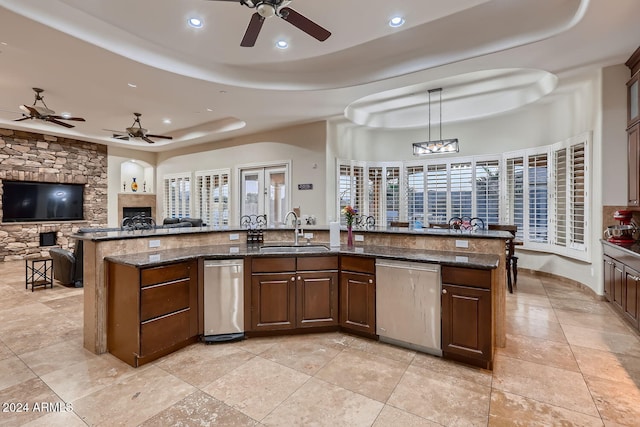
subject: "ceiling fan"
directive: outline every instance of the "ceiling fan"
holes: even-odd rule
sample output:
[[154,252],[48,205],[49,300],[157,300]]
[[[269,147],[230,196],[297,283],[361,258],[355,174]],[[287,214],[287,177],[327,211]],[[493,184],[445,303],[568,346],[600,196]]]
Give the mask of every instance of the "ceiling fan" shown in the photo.
[[277,16],[293,25],[306,33],[320,41],[325,41],[331,34],[329,31],[287,6],[291,3],[291,0],[209,0],[212,1],[228,1],[240,3],[240,4],[257,10],[252,16],[241,43],[241,47],[252,47],[254,46],[265,19],[273,16]]
[[141,113],[133,113],[135,117],[134,121],[131,126],[125,129],[125,132],[108,130],[108,131],[113,132],[113,138],[120,140],[128,140],[131,138],[139,138],[149,143],[154,143],[156,142],[149,138],[174,139],[170,136],[157,135],[149,134],[147,129],[142,128],[140,121]]
[[[44,90],[40,88],[32,88],[35,92],[35,99],[33,105],[20,105],[20,109],[24,112],[22,117],[13,121],[21,121],[29,119],[37,119],[57,124],[69,128],[73,128],[74,126],[70,124],[62,122],[61,120],[82,121],[83,123],[86,119],[79,117],[72,117],[65,115],[56,115],[54,110],[49,109],[44,101],[42,94]],[[36,104],[41,101],[42,106]]]

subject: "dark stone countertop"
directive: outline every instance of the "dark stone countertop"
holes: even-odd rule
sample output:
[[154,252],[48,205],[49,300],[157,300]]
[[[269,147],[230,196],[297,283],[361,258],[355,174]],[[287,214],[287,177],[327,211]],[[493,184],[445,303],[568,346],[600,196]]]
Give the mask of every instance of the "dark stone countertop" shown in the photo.
[[[89,232],[75,234],[71,236],[77,239],[95,241],[102,241],[152,237],[157,237],[177,235],[184,235],[202,233],[227,232],[246,232],[246,229],[238,227],[185,227],[183,228],[159,228],[148,230],[136,230],[128,231],[124,230]],[[354,234],[359,234],[368,233],[434,236],[439,237],[448,237],[504,239],[512,239],[512,234],[506,231],[480,230],[472,232],[468,231],[452,230],[440,228],[432,228],[412,229],[393,227],[376,227],[368,229],[354,229]],[[329,231],[328,227],[318,226],[311,227],[303,227],[302,230],[315,231]],[[268,228],[264,230],[267,235],[269,231],[291,231],[293,234],[293,228],[289,227],[281,227],[279,228]],[[346,231],[346,227],[342,227],[341,231]]]
[[[260,251],[260,247],[241,244],[234,245],[215,245],[166,250],[105,257],[109,261],[134,266],[139,268],[155,266],[197,258],[212,259],[224,259],[243,258],[248,256],[271,257],[341,255],[356,255],[387,259],[438,264],[443,265],[482,269],[494,269],[498,267],[499,259],[498,255],[411,249],[383,246],[357,246],[351,249],[344,245],[338,248],[332,248],[328,251],[319,249],[308,252],[298,252],[294,250],[283,248],[282,251],[266,253]],[[279,243],[265,246],[281,246],[287,243]]]
[[624,246],[612,243],[604,239],[601,239],[601,242],[605,245],[618,249],[632,256],[638,257],[640,260],[640,242],[638,241],[629,246]]

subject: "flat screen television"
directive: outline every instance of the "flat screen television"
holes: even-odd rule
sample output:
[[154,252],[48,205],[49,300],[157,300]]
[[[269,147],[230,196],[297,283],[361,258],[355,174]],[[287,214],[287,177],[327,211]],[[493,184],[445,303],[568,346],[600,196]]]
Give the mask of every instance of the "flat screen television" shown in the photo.
[[67,184],[2,180],[2,206],[3,222],[64,221],[83,220],[83,198],[84,184]]

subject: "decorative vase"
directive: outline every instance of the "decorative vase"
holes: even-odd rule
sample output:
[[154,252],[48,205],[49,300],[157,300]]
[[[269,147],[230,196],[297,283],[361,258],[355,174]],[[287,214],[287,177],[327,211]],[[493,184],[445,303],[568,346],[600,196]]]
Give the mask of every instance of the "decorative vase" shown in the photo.
[[138,185],[136,181],[136,177],[132,178],[131,188],[132,192],[137,192],[138,188]]
[[348,248],[352,248],[354,247],[353,238],[352,226],[348,224],[347,229],[347,244]]

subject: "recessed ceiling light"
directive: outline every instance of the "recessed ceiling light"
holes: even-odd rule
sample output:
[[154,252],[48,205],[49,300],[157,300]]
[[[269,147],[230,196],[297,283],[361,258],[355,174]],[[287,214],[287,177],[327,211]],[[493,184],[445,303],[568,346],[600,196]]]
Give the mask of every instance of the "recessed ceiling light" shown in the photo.
[[163,118],[163,123],[166,124],[170,124],[172,123],[171,119],[165,118],[164,120]]
[[211,112],[214,110],[211,108],[206,108],[206,111]]
[[196,28],[202,28],[203,26],[203,22],[202,20],[198,18],[193,17],[188,19],[188,23],[191,27]]
[[0,42],[1,45],[6,46],[9,44],[6,42]]
[[128,86],[132,88],[136,88],[137,86],[136,84],[132,83],[128,83]]
[[405,21],[405,19],[401,16],[393,16],[389,21],[389,26],[396,28],[401,26],[404,25]]
[[280,40],[276,42],[276,47],[280,49],[287,49],[288,47],[289,46],[287,41],[283,40]]

